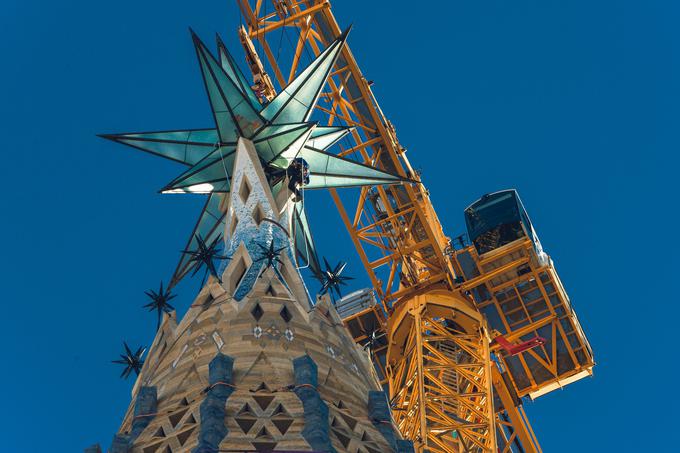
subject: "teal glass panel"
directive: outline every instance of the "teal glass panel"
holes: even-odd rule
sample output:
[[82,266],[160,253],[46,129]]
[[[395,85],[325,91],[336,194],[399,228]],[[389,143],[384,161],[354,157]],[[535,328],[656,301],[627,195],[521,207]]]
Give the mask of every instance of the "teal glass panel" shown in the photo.
[[384,172],[375,168],[355,162],[317,150],[304,147],[299,154],[309,165],[310,169],[310,183],[304,187],[312,189],[326,187],[340,187],[399,183],[405,180],[399,176]]
[[216,145],[219,141],[219,137],[216,129],[202,129],[198,130],[191,130],[186,140],[193,143],[211,143]]
[[263,123],[262,119],[233,80],[228,76],[199,39],[194,36],[199,61],[212,109],[215,115],[216,125],[222,142],[236,142],[239,136],[250,138],[256,129],[260,127]]
[[199,193],[228,192],[230,187],[231,171],[233,167],[235,156],[234,147],[224,149],[213,151],[212,153],[197,164],[178,177],[161,190],[164,193]]
[[277,158],[277,160],[285,160],[286,167],[300,152],[302,148],[308,140],[309,136],[312,131],[313,125],[310,128],[304,129],[297,139],[293,142],[281,152]]
[[105,137],[150,153],[183,163],[188,165],[192,165],[204,158],[215,149],[217,138],[216,130],[188,130],[186,131],[174,131],[150,133],[142,133],[124,134]]
[[285,88],[284,91],[282,91],[263,108],[260,113],[267,120],[271,120],[275,115],[284,105],[288,98]]
[[[258,154],[263,161],[267,163],[272,163],[278,159],[292,159],[297,155],[314,127],[314,123],[301,123],[285,129],[278,129],[279,133],[271,135],[264,132],[258,134],[260,138],[254,142]],[[282,164],[287,167],[287,162]],[[265,127],[265,131],[269,128],[270,127]]]
[[305,186],[305,189],[334,188],[349,187],[369,186],[391,184],[399,183],[399,180],[372,179],[370,178],[359,178],[340,176],[332,176],[312,173],[310,176],[310,183]]
[[261,111],[262,117],[276,124],[307,121],[311,114],[312,109],[325,82],[344,44],[347,35],[343,34],[325,50]]
[[282,188],[284,187],[283,182],[284,181],[281,181],[277,183],[271,188],[274,199],[276,199]]
[[233,115],[240,129],[240,135],[246,138],[252,138],[256,132],[264,123],[258,118],[252,116],[253,110],[248,101],[242,99],[238,104],[234,104],[232,108]]
[[261,105],[257,97],[253,91],[250,84],[222,41],[218,35],[217,41],[221,66],[225,72],[238,86],[253,107],[254,108],[259,111],[261,109]]
[[306,215],[302,203],[296,203],[293,214],[293,233],[296,251],[296,256],[299,267],[307,265],[316,275],[320,270],[316,249]]
[[298,101],[296,97],[291,97],[282,108],[280,114],[272,121],[276,123],[283,122],[296,122],[305,121],[311,114],[314,105],[306,105]]
[[260,140],[272,135],[276,135],[293,130],[301,126],[301,123],[295,123],[291,124],[269,125],[260,129],[258,132],[252,139],[254,141]]
[[[226,230],[225,217],[226,213],[220,210],[220,206],[222,199],[222,195],[215,193],[209,195],[207,201],[184,250],[196,250],[198,246],[196,236],[199,235],[206,240],[207,244],[211,242]],[[173,285],[180,281],[191,269],[192,262],[190,263],[191,256],[187,254],[182,254],[179,262],[172,279]]]
[[197,50],[199,57],[201,70],[204,78],[206,89],[213,113],[215,117],[216,125],[221,141],[226,142],[235,142],[238,137],[237,129],[216,81],[212,76],[207,63],[200,50]]
[[312,133],[306,145],[311,148],[315,148],[321,150],[325,150],[337,142],[352,130],[352,128],[342,127],[323,127],[317,126]]

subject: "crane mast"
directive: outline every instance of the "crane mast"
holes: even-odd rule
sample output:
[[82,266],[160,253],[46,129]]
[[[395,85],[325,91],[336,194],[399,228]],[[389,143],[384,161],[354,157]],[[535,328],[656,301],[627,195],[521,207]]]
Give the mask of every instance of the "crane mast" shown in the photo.
[[[420,176],[412,168],[390,122],[384,116],[351,51],[345,45],[316,108],[326,125],[353,126],[350,143],[340,144],[339,156],[354,157],[366,164],[410,178],[418,183],[364,188],[350,201],[329,190],[377,295],[377,301],[342,317],[357,343],[370,344],[377,374],[389,392],[395,421],[404,437],[413,440],[417,451],[444,452],[542,452],[521,404],[523,397],[535,397],[592,373],[593,356],[551,262],[529,234],[529,218],[517,220],[527,234],[507,244],[496,241],[489,247],[489,237],[498,239],[492,230],[457,246],[446,236]],[[237,0],[245,23],[239,33],[254,80],[254,89],[267,100],[296,76],[304,55],[316,56],[342,32],[327,0]],[[468,225],[484,213],[484,199],[466,210]],[[292,49],[281,57],[282,41]],[[509,299],[515,300],[519,308],[506,306]],[[523,210],[518,197],[510,200]],[[377,331],[383,339],[373,343]]]

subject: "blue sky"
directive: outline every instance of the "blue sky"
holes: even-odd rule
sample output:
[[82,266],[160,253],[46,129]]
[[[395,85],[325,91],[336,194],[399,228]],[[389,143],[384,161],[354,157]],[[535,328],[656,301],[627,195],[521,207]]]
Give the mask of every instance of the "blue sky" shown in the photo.
[[[388,118],[394,123],[413,166],[420,169],[447,235],[462,233],[462,209],[485,192],[517,187],[545,248],[553,258],[591,342],[598,364],[593,377],[525,405],[545,452],[598,452],[614,446],[618,452],[670,451],[668,436],[676,410],[678,296],[674,288],[678,266],[678,156],[679,4],[657,1],[483,1],[423,2],[336,0],[332,5],[341,25],[355,23],[349,43]],[[2,133],[3,174],[0,269],[3,363],[0,379],[5,409],[0,415],[5,452],[73,452],[95,442],[108,445],[128,404],[132,382],[118,379],[119,369],[111,364],[125,339],[134,345],[151,343],[156,318],[142,309],[146,291],[169,277],[203,201],[199,197],[159,195],[155,191],[179,172],[178,165],[96,138],[95,133],[213,126],[187,27],[191,26],[209,43],[217,30],[237,56],[241,54],[234,32],[240,18],[234,0],[184,2],[170,0],[100,2],[69,0],[57,2],[8,0],[0,17],[0,129]],[[367,281],[338,215],[326,215],[329,194],[310,196],[310,214],[321,252],[333,260],[350,260],[349,273],[358,277],[357,288]],[[195,294],[197,281],[180,285],[177,305],[183,313]]]

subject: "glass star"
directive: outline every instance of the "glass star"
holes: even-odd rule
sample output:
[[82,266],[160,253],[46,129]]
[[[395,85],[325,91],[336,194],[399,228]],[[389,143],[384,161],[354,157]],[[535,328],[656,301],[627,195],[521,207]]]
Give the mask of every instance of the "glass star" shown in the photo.
[[[218,37],[219,62],[210,52],[199,38],[191,32],[200,68],[214,120],[215,128],[101,135],[103,137],[184,164],[189,168],[161,189],[161,193],[200,193],[210,195],[187,246],[187,250],[196,249],[199,234],[206,242],[211,242],[224,227],[224,213],[220,208],[220,194],[231,190],[231,173],[235,158],[237,141],[242,138],[252,141],[265,171],[271,177],[270,184],[279,186],[293,160],[303,159],[309,168],[309,180],[304,184],[305,189],[314,189],[402,183],[408,180],[397,175],[329,153],[325,151],[352,130],[345,127],[320,127],[310,117],[325,83],[346,41],[349,28],[333,42],[269,103],[262,105],[232,56]],[[179,263],[169,287],[173,286],[190,271],[191,266],[186,254]],[[306,219],[300,222],[309,237]]]

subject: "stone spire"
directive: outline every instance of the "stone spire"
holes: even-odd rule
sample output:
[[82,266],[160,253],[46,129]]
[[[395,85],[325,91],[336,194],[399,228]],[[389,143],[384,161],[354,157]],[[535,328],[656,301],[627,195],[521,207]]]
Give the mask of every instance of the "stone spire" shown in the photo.
[[175,314],[165,316],[132,392],[132,401],[109,451],[145,453],[243,451],[324,451],[375,453],[413,451],[410,442],[400,440],[391,419],[388,403],[378,383],[367,353],[355,344],[327,297],[313,303],[295,264],[295,250],[290,233],[293,204],[285,186],[273,194],[253,143],[239,137],[226,209],[226,253],[230,258],[223,270],[221,283],[211,277],[178,325]]

